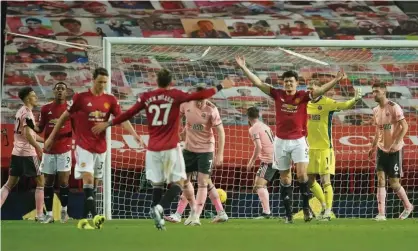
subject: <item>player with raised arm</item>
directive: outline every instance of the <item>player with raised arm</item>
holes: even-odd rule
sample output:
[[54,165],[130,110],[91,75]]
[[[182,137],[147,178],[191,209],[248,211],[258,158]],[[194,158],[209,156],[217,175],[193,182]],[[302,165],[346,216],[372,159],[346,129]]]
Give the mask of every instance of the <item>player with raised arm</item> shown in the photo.
[[[332,119],[333,113],[340,110],[344,110],[352,108],[361,97],[361,89],[356,89],[354,98],[344,102],[338,102],[322,95],[310,101],[307,107],[308,118],[307,129],[308,134],[307,138],[309,146],[309,162],[307,170],[309,181],[310,189],[314,196],[318,199],[322,206],[321,214],[318,217],[318,219],[328,221],[331,219],[331,212],[333,201],[333,191],[331,183],[331,175],[335,175],[335,157],[333,148],[332,133]],[[312,92],[323,85],[318,81],[314,80],[309,83],[307,89]],[[317,175],[319,174],[323,190],[316,180]]]
[[[45,178],[44,201],[47,213],[46,217],[42,223],[54,223],[54,218],[52,212],[54,193],[54,188],[55,176],[57,173],[60,186],[59,198],[60,198],[62,208],[61,213],[61,222],[64,223],[68,221],[67,207],[69,190],[68,183],[72,165],[72,158],[71,154],[72,142],[72,127],[70,122],[68,119],[60,129],[56,138],[56,140],[50,150],[44,149],[44,152],[41,165],[41,171]],[[58,82],[53,89],[55,100],[41,107],[40,119],[38,126],[35,126],[31,118],[27,119],[27,125],[39,134],[45,131],[44,137],[48,138],[52,131],[58,118],[67,110],[66,95],[67,85],[63,82]]]
[[403,139],[408,130],[408,125],[406,121],[401,107],[393,101],[388,100],[387,96],[387,89],[385,84],[374,84],[372,88],[374,99],[379,105],[373,109],[374,118],[376,126],[376,134],[369,153],[369,158],[371,158],[377,147],[376,162],[376,166],[378,181],[377,195],[378,207],[378,214],[375,218],[376,221],[386,221],[385,205],[386,197],[386,176],[389,176],[389,184],[402,202],[405,210],[400,214],[399,219],[403,220],[408,218],[414,208],[409,200],[405,190],[400,183],[400,177],[402,177],[402,149],[404,145]]
[[14,145],[12,153],[8,179],[5,185],[1,188],[0,197],[1,202],[0,207],[1,208],[7,198],[9,193],[18,182],[21,176],[34,177],[36,182],[35,198],[36,208],[36,220],[42,222],[44,219],[43,211],[44,191],[44,178],[39,168],[40,159],[42,158],[42,148],[38,145],[36,141],[44,141],[36,133],[27,126],[26,118],[30,118],[34,122],[34,117],[32,110],[38,103],[36,94],[31,87],[25,87],[20,89],[18,95],[24,104],[16,113],[14,127]]
[[313,220],[313,213],[309,205],[309,194],[307,168],[309,161],[309,149],[306,141],[307,103],[311,100],[320,96],[335,86],[335,84],[346,75],[339,71],[335,79],[315,90],[311,92],[297,90],[297,86],[299,82],[299,78],[297,73],[293,71],[284,72],[282,76],[284,83],[284,89],[276,89],[263,82],[247,68],[244,57],[236,56],[236,62],[253,84],[266,94],[273,98],[275,102],[276,118],[276,135],[274,141],[273,168],[280,170],[281,190],[281,198],[285,207],[286,212],[285,223],[292,223],[293,219],[291,205],[292,194],[290,169],[293,160],[296,166],[296,175],[299,182],[304,218],[306,222]]
[[262,215],[255,219],[271,218],[271,214],[269,200],[269,193],[266,187],[269,181],[270,183],[278,170],[273,169],[273,147],[274,135],[270,127],[259,120],[260,115],[259,110],[255,107],[250,107],[247,111],[248,120],[251,127],[249,130],[250,137],[255,146],[253,154],[248,163],[247,170],[252,169],[257,158],[260,158],[261,162],[259,169],[258,169],[254,183],[254,190],[258,195],[262,205],[263,209]]
[[[134,116],[142,110],[145,110],[148,123],[148,131],[150,136],[147,150],[145,163],[146,167],[146,178],[151,181],[153,188],[153,199],[150,215],[154,219],[157,230],[165,230],[165,222],[163,218],[164,209],[169,208],[171,202],[181,191],[184,186],[184,182],[186,178],[185,164],[179,142],[179,136],[180,104],[193,100],[200,100],[211,97],[218,91],[222,89],[223,85],[219,85],[215,88],[206,89],[202,91],[189,94],[177,89],[171,89],[172,75],[168,70],[163,69],[158,72],[157,78],[158,88],[152,91],[142,93],[138,99],[136,104],[127,111],[109,122],[99,124],[93,128],[93,132],[101,132],[109,126],[116,125]],[[170,184],[170,187],[163,196],[163,187],[164,183]],[[230,82],[224,82],[224,88],[230,87]],[[192,217],[196,217],[195,210],[192,208]]]
[[[215,105],[205,99],[183,103],[180,107],[180,113],[185,119],[185,127],[182,133],[185,137],[185,146],[183,152],[183,156],[185,161],[187,177],[183,189],[183,193],[180,198],[177,212],[165,218],[167,220],[174,223],[181,222],[181,216],[188,202],[193,209],[196,202],[196,217],[191,216],[183,223],[186,225],[201,225],[200,220],[200,216],[203,210],[208,194],[217,210],[217,215],[212,222],[224,222],[228,220],[228,217],[224,210],[216,189],[212,182],[209,182],[213,166],[215,146],[215,140],[212,128],[216,128],[218,135],[218,148],[215,160],[215,165],[218,166],[222,164],[225,141],[225,132],[219,112]],[[197,172],[198,191],[195,202],[194,198],[194,189],[191,183],[191,177],[194,172]],[[204,87],[197,87],[198,92],[203,91]],[[216,193],[217,197],[212,194]]]
[[[103,168],[107,147],[105,133],[95,134],[90,130],[98,123],[108,121],[111,115],[118,116],[121,112],[119,104],[116,98],[112,95],[105,93],[104,90],[108,82],[108,73],[106,69],[102,68],[96,68],[93,74],[93,85],[88,91],[77,94],[73,97],[72,103],[68,108],[59,118],[45,143],[45,150],[50,151],[54,143],[58,138],[59,132],[71,115],[76,114],[77,121],[75,133],[76,149],[75,148],[76,164],[74,171],[74,177],[77,179],[82,179],[85,199],[84,204],[83,218],[78,223],[77,227],[81,229],[101,229],[105,219],[104,216],[96,215],[96,207],[94,197],[94,179],[100,180],[103,176]],[[141,140],[128,120],[123,126],[131,134],[141,143]],[[90,225],[87,219],[90,212],[93,217],[94,228]]]

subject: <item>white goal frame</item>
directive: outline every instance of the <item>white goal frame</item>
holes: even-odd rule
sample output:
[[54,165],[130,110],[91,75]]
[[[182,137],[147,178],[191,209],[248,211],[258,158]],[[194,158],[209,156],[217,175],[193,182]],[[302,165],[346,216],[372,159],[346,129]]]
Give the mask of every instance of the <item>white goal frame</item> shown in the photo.
[[[112,45],[126,45],[130,44],[145,45],[149,45],[204,46],[258,46],[281,47],[319,47],[374,48],[418,48],[418,41],[410,40],[391,41],[389,40],[302,40],[280,39],[210,39],[188,38],[161,38],[105,37],[103,40],[103,67],[107,69],[111,80],[111,69]],[[106,132],[107,146],[107,150],[103,182],[103,212],[106,219],[112,219],[112,207],[111,160],[111,128],[109,127]],[[111,84],[108,84],[106,92],[111,93]]]

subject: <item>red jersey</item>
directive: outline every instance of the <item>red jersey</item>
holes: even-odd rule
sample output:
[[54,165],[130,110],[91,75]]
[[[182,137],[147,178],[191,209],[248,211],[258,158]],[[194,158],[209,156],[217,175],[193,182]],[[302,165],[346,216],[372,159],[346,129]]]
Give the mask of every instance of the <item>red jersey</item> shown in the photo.
[[68,107],[68,112],[72,115],[76,113],[75,129],[76,140],[76,144],[80,147],[92,153],[102,153],[106,152],[106,139],[105,132],[95,135],[91,130],[97,122],[105,122],[109,120],[110,114],[117,116],[121,113],[120,107],[116,98],[112,95],[104,93],[98,96],[94,95],[90,90],[74,95],[72,105]]
[[[48,138],[60,116],[64,113],[67,108],[67,103],[59,104],[52,102],[42,106],[40,114],[38,127],[45,133],[44,137]],[[45,153],[54,154],[61,154],[67,152],[71,150],[72,140],[72,127],[69,119],[64,124],[60,129],[50,150],[48,151],[44,149]]]
[[297,91],[295,95],[287,95],[284,90],[276,89],[271,88],[270,93],[271,97],[275,100],[276,118],[276,136],[281,139],[298,139],[303,137],[307,135],[307,130],[306,126],[307,120],[307,106],[308,102],[312,99],[311,92],[301,91]]
[[114,125],[119,124],[131,118],[145,108],[148,125],[148,132],[150,136],[148,146],[148,150],[153,151],[162,151],[175,148],[180,141],[179,136],[180,104],[193,100],[200,100],[208,98],[212,96],[216,93],[216,89],[212,88],[190,94],[176,89],[158,89],[143,93],[139,97],[136,104],[127,111],[114,119],[113,122]]

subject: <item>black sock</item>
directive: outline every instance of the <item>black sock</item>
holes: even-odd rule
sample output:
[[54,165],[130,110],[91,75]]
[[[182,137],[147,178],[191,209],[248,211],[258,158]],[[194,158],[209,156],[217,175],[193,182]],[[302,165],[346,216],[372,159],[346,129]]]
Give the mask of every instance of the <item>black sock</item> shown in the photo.
[[93,185],[83,185],[84,195],[85,196],[84,207],[83,218],[87,218],[90,212],[93,218],[96,214],[96,207],[93,192]]
[[292,188],[290,184],[288,185],[281,184],[280,195],[280,197],[282,201],[285,208],[286,216],[291,216],[292,214]]
[[154,185],[153,188],[152,205],[152,207],[157,206],[155,205],[159,204],[163,194],[163,186],[161,185]]
[[169,208],[171,203],[174,199],[177,196],[181,193],[182,189],[178,184],[174,183],[172,183],[169,190],[168,189],[161,200],[160,204],[164,209]]
[[65,186],[60,186],[59,196],[61,203],[62,208],[63,207],[65,207],[69,204],[68,203],[69,188],[68,184]]
[[53,204],[54,192],[54,187],[52,186],[45,186],[44,191],[44,201],[47,213],[52,211]]
[[299,182],[300,189],[300,193],[302,197],[302,204],[303,208],[309,208],[309,194],[308,183],[307,181],[303,183],[301,182]]

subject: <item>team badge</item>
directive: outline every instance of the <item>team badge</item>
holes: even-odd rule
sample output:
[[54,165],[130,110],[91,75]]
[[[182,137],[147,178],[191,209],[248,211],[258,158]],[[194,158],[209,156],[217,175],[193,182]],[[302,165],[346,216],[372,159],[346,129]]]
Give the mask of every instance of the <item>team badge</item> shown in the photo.
[[86,163],[84,162],[82,162],[80,166],[83,168],[86,167]]
[[322,106],[320,104],[318,107],[318,110],[322,110]]
[[298,98],[295,99],[295,104],[299,104],[300,103],[300,99]]
[[111,108],[110,107],[110,104],[106,102],[104,104],[104,108],[107,109]]

